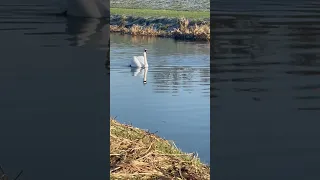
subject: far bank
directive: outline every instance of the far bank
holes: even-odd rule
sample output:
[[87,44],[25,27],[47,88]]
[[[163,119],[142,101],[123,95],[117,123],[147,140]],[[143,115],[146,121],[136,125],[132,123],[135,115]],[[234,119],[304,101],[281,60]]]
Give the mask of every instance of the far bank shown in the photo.
[[178,39],[183,40],[206,41],[210,41],[210,16],[209,12],[197,11],[184,11],[162,10],[138,9],[111,8],[110,28],[110,32],[116,32],[124,34],[130,34],[134,36],[149,36],[164,37]]

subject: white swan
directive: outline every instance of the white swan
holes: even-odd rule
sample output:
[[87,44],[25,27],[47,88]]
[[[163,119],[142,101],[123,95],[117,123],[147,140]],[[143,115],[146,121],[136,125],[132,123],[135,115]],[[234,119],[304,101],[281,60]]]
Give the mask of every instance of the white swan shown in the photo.
[[63,5],[67,7],[63,8],[66,9],[64,13],[67,15],[74,16],[92,18],[99,18],[108,17],[110,16],[109,5],[109,1],[105,0],[67,0],[67,3]]
[[133,58],[129,66],[131,67],[142,68],[146,68],[148,67],[147,56],[147,51],[145,48],[144,52],[144,56],[133,56]]

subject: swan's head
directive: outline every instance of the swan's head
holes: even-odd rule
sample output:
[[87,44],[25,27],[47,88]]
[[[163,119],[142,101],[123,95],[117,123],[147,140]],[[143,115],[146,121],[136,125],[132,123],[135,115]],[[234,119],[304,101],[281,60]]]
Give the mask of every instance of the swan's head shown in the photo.
[[144,49],[144,52],[147,52],[147,49]]

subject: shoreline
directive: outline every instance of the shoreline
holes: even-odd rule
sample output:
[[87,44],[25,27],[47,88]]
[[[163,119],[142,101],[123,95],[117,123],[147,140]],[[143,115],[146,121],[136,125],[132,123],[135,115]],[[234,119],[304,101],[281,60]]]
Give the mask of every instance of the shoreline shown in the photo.
[[[176,11],[170,11],[172,13],[166,17],[164,14],[168,11],[150,10],[146,10],[138,9],[140,10],[128,9],[120,9],[110,14],[110,32],[125,34],[128,34],[134,36],[148,36],[157,37],[172,38],[177,40],[200,41],[206,41],[210,42],[210,18],[206,18],[206,16],[194,16],[194,18],[190,17],[190,13],[185,15],[189,16],[188,18],[180,16],[179,14],[175,14]],[[142,13],[146,11],[144,16]],[[138,14],[140,15],[134,15],[134,13]],[[139,11],[141,13],[136,13]]]
[[198,157],[193,153],[184,153],[175,146],[173,142],[164,139],[150,132],[137,128],[130,125],[122,124],[110,117],[110,164],[111,168],[110,173],[110,179],[197,179],[210,180],[210,167],[202,163]]

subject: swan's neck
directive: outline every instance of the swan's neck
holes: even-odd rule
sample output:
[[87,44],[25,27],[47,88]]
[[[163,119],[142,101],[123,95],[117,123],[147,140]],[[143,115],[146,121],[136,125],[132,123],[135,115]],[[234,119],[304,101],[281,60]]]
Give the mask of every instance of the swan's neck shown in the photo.
[[147,60],[147,54],[148,53],[144,52],[144,64],[147,65],[148,65]]

